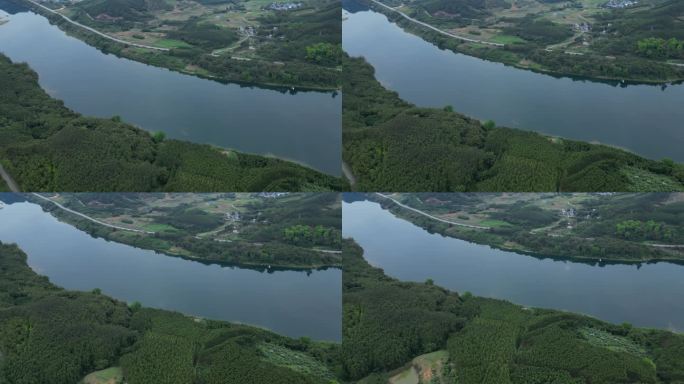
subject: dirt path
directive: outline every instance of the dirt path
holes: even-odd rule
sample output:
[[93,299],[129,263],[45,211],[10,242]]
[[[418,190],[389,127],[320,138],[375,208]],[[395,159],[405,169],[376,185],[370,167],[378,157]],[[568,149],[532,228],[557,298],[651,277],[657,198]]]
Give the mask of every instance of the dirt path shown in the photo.
[[343,161],[342,164],[342,169],[343,173],[348,180],[350,184],[352,187],[356,184],[356,180],[352,172],[350,167]]
[[662,248],[684,248],[684,244],[645,244],[645,245],[653,247]]
[[91,27],[79,23],[60,13],[32,0],[26,0],[31,3],[51,13],[59,16],[70,23],[84,29],[89,31],[109,40],[126,45],[131,46],[161,51],[169,51],[169,48],[165,48],[150,46],[142,44],[131,42],[116,38],[101,32]]
[[5,170],[0,163],[0,175],[5,182],[8,186],[11,192],[19,193],[20,191],[18,185]]
[[425,212],[411,207],[401,203],[398,201],[388,196],[381,193],[377,193],[375,194],[382,197],[392,201],[399,206],[417,213],[437,221],[443,222],[449,224],[475,229],[486,230],[492,229],[490,227],[473,225],[456,222],[454,222],[437,217],[431,215]]

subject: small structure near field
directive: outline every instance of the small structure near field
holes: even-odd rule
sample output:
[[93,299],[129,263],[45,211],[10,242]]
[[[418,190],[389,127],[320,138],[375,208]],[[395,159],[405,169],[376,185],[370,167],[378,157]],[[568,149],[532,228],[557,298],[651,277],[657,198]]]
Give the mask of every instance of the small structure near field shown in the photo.
[[267,6],[267,9],[279,11],[289,11],[297,9],[302,7],[303,3],[298,3],[288,2],[282,3],[278,2],[274,2]]

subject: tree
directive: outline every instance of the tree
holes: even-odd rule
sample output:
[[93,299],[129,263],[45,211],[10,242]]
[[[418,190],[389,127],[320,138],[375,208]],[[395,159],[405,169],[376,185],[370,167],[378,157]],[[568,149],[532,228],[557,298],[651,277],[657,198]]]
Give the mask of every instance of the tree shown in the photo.
[[162,131],[158,131],[153,134],[153,141],[156,143],[160,143],[164,140],[166,136],[164,132]]

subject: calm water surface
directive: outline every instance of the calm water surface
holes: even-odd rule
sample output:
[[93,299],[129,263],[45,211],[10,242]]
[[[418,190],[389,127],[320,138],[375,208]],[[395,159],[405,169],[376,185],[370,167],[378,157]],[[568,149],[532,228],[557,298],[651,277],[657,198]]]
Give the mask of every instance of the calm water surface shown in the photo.
[[8,0],[0,0],[0,16],[9,17],[9,22],[0,26],[0,51],[16,62],[26,62],[39,74],[40,84],[51,96],[63,100],[68,107],[84,115],[103,117],[121,116],[124,120],[150,131],[165,131],[168,137],[202,143],[206,143],[251,153],[275,156],[299,162],[333,175],[341,174],[341,98],[330,93],[313,92],[283,93],[278,91],[220,83],[182,74],[105,54],[49,24],[46,18],[25,10]]
[[[16,243],[27,253],[29,266],[40,274],[48,276],[52,283],[68,289],[88,291],[98,287],[107,295],[130,302],[138,301],[146,306],[171,310],[207,318],[245,323],[270,329],[278,333],[294,337],[307,336],[314,339],[337,341],[341,340],[341,270],[333,269],[309,273],[297,271],[258,272],[254,270],[203,264],[93,237],[67,224],[58,221],[35,204],[24,202],[15,202],[0,209],[0,242]],[[0,199],[10,202],[11,196],[0,194]]]
[[343,235],[354,239],[364,250],[364,256],[372,265],[383,268],[387,274],[401,280],[424,282],[429,277],[438,285],[460,292],[469,291],[476,295],[504,299],[522,305],[558,309],[587,314],[614,323],[629,322],[636,326],[663,328],[683,332],[684,328],[684,266],[667,263],[647,264],[640,267],[632,265],[618,265],[596,266],[580,263],[539,258],[499,250],[436,234],[431,234],[409,222],[396,217],[373,202],[358,201],[353,203],[343,202]]
[[644,85],[621,87],[610,84],[565,78],[559,78],[518,69],[439,49],[434,45],[404,31],[381,14],[371,11],[352,0],[343,0],[343,47],[351,56],[362,56],[375,67],[377,79],[388,88],[398,92],[403,99],[420,106],[431,107],[453,106],[456,111],[482,120],[491,119],[500,125],[536,131],[546,134],[593,142],[598,142],[624,148],[653,159],[671,158],[684,163],[684,85],[662,87]]

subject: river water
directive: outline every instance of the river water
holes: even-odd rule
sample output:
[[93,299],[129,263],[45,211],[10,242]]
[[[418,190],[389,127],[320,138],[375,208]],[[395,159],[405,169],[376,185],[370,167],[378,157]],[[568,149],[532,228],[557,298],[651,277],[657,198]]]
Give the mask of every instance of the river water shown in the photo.
[[384,269],[385,273],[400,280],[423,282],[430,277],[436,284],[461,293],[469,291],[475,295],[503,299],[525,306],[550,308],[586,314],[614,323],[628,322],[636,326],[668,329],[680,332],[684,331],[684,266],[667,263],[646,264],[639,267],[634,265],[610,265],[600,266],[576,262],[545,259],[500,250],[437,234],[433,234],[405,220],[398,218],[374,201],[343,202],[343,235],[354,239],[364,250],[364,257],[370,264]]
[[10,21],[0,26],[0,51],[16,62],[26,62],[38,73],[41,86],[53,97],[63,100],[66,106],[84,115],[102,117],[120,116],[126,121],[149,131],[165,131],[167,137],[214,145],[246,152],[274,156],[299,162],[333,175],[341,175],[341,97],[332,93],[314,92],[287,92],[221,83],[182,74],[105,54],[49,24],[47,19],[23,8],[8,0],[0,0],[0,17],[8,17]]
[[0,200],[9,204],[0,209],[0,242],[15,243],[27,254],[29,266],[38,273],[49,277],[51,282],[66,289],[88,291],[98,288],[105,294],[128,302],[139,301],[145,306],[171,310],[206,318],[244,323],[266,328],[291,337],[305,336],[318,340],[341,341],[341,272],[338,268],[311,272],[293,271],[258,272],[254,270],[199,263],[93,237],[68,224],[59,221],[36,204],[14,199],[14,194],[0,194]]
[[353,0],[343,0],[343,49],[353,57],[362,56],[376,69],[376,78],[386,87],[397,92],[405,100],[423,107],[443,107],[449,104],[458,112],[483,120],[492,119],[499,125],[541,132],[545,134],[592,142],[598,142],[627,149],[649,158],[657,159],[668,158],[684,163],[684,85],[672,85],[665,87],[646,85],[632,85],[624,87],[606,83],[555,77],[515,68],[440,49],[416,36],[406,32],[382,14],[372,11]]

